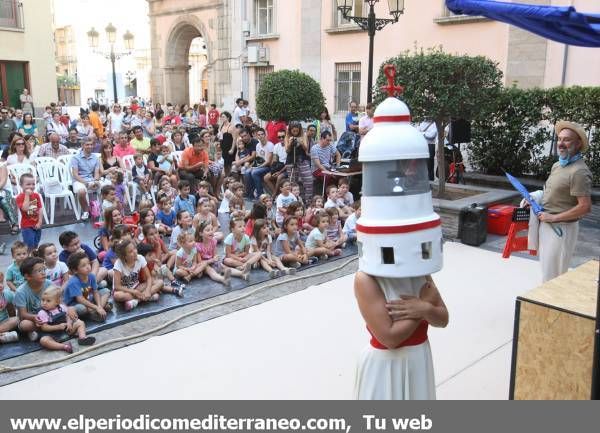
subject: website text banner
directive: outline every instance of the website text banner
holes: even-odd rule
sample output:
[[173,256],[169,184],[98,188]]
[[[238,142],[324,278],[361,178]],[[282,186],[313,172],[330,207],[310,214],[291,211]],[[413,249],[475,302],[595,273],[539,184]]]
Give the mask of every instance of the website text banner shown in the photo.
[[482,432],[491,433],[524,432],[563,433],[567,431],[585,432],[598,431],[598,402],[454,402],[438,401],[432,402],[280,401],[192,401],[175,402],[147,401],[97,402],[59,401],[0,401],[0,433],[105,432],[213,432],[224,433],[247,432],[330,432],[334,433],[385,432]]

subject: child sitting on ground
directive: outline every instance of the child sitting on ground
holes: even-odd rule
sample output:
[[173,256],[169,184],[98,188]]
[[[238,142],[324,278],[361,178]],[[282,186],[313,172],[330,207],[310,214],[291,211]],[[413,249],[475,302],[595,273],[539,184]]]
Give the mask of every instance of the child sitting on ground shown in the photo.
[[[18,326],[19,331],[26,333],[30,341],[37,341],[39,337],[39,324],[36,316],[41,308],[41,295],[44,289],[50,286],[51,282],[46,278],[44,260],[38,257],[27,257],[21,264],[20,271],[25,279],[25,281],[17,290],[14,297],[14,305],[17,311],[20,322]],[[73,311],[72,318],[76,317],[76,313]]]
[[[146,260],[140,255],[138,255],[136,246],[134,242],[130,240],[124,240],[117,244],[116,251],[118,258],[113,268],[114,276],[113,280],[114,294],[115,301],[123,303],[126,311],[130,311],[137,307],[140,302],[157,302],[160,297],[159,293],[162,289],[163,285],[162,281],[153,279],[147,266]],[[140,282],[140,275],[143,274],[144,283]]]
[[179,195],[176,198],[174,202],[174,209],[176,213],[178,213],[183,210],[187,211],[190,215],[194,214],[196,206],[196,197],[190,193],[191,186],[189,182],[185,180],[181,180],[178,184]]
[[178,243],[178,236],[182,233],[191,233],[193,236],[195,232],[192,225],[193,221],[191,216],[189,212],[184,210],[178,212],[176,217],[177,225],[173,228],[170,240],[169,247],[168,247],[170,251],[175,251],[179,248]]
[[13,262],[8,267],[6,273],[6,286],[3,290],[4,296],[8,304],[13,304],[14,300],[15,294],[19,286],[25,282],[25,277],[21,274],[20,267],[24,261],[28,256],[28,248],[22,241],[15,241],[11,247],[11,251]]
[[166,265],[167,269],[171,269],[175,262],[175,251],[169,251],[154,224],[145,224],[142,229],[144,239],[143,242],[151,246],[155,254],[155,258],[162,264]]
[[231,167],[231,175],[235,177],[238,181],[251,167],[250,162],[241,163],[241,159],[242,160],[250,155],[250,151],[246,147],[244,143],[241,139],[238,139],[237,144],[237,150],[235,160]]
[[0,271],[0,344],[15,342],[19,339],[18,335],[16,331],[19,321],[18,317],[10,317],[7,307],[9,304],[1,289],[4,283],[4,274]]
[[68,268],[66,264],[58,260],[58,254],[56,246],[51,243],[43,243],[34,252],[34,256],[40,257],[44,260],[46,267],[46,276],[55,286],[62,287],[66,284],[70,277]]
[[343,203],[347,207],[351,207],[354,202],[353,194],[349,190],[349,182],[347,178],[340,178],[338,181],[338,197]]
[[197,200],[198,202],[203,199],[208,200],[211,204],[214,209],[216,209],[218,205],[218,200],[212,195],[210,193],[211,185],[206,181],[202,181],[198,183],[197,194]]
[[200,262],[196,247],[194,234],[188,233],[181,233],[178,237],[178,243],[180,247],[177,251],[174,272],[175,276],[182,279],[188,283],[194,278],[200,278],[204,270],[208,266],[206,262]]
[[360,201],[355,201],[352,206],[354,211],[346,220],[343,227],[343,231],[347,238],[347,242],[355,242],[357,238],[357,231],[356,227],[357,225],[357,221],[361,215],[361,208]]
[[106,277],[106,273],[100,270],[100,265],[95,253],[87,244],[81,243],[79,235],[72,231],[65,231],[59,235],[59,243],[63,249],[59,255],[59,260],[68,265],[68,259],[70,255],[78,251],[84,251],[89,259],[92,268],[91,273],[95,274],[97,282],[102,282]]
[[212,280],[220,282],[227,287],[231,286],[230,276],[243,277],[243,273],[236,269],[232,269],[223,265],[221,259],[216,253],[217,240],[216,240],[214,228],[208,219],[200,223],[196,231],[196,247],[200,260],[204,261],[207,265],[205,272]]
[[297,217],[298,223],[298,231],[300,238],[305,243],[308,235],[313,228],[310,224],[308,224],[304,218],[304,208],[300,202],[293,202],[288,206],[287,211],[288,215]]
[[277,212],[276,217],[276,223],[281,227],[286,217],[290,216],[287,211],[287,207],[293,202],[297,201],[297,197],[291,194],[291,184],[287,179],[281,183],[280,194],[277,196],[276,203]]
[[282,233],[278,236],[273,250],[276,256],[279,257],[283,264],[291,267],[298,268],[303,264],[309,264],[309,259],[304,246],[298,235],[298,220],[293,216],[287,216],[284,221]]
[[[69,335],[77,335],[79,346],[86,346],[93,345],[96,340],[94,337],[86,335],[86,327],[84,322],[77,318],[73,318],[73,314],[69,314],[69,309],[65,304],[61,303],[61,291],[60,287],[51,285],[44,290],[41,297],[41,308],[35,317],[40,325],[40,330],[45,333],[50,333],[59,335],[65,332]],[[73,353],[73,348],[70,342],[62,343],[57,342],[53,336],[49,335],[43,335],[40,340],[41,346],[49,350],[62,350],[68,353]],[[73,257],[80,253],[76,253]]]
[[105,185],[101,188],[102,204],[101,206],[103,215],[106,210],[115,208],[116,209],[122,210],[122,203],[117,200],[116,193],[116,188],[112,185]]
[[347,238],[345,233],[343,232],[341,223],[339,219],[339,213],[337,208],[328,208],[326,211],[330,218],[329,224],[326,230],[326,235],[327,240],[332,241],[334,249],[339,247],[345,248]]
[[152,184],[151,179],[151,175],[150,171],[144,162],[143,155],[139,153],[134,155],[134,164],[131,168],[132,177],[134,182],[138,185],[142,194],[142,200],[151,201],[150,190]]
[[111,174],[111,183],[115,190],[115,194],[116,198],[120,205],[119,209],[123,212],[123,204],[125,201],[127,194],[127,190],[124,184],[124,175],[122,171],[116,171]]
[[170,199],[166,197],[161,197],[158,204],[159,209],[156,215],[156,220],[159,225],[159,231],[165,235],[171,235],[173,227],[176,225],[176,213],[172,207],[172,204]]
[[[179,283],[175,278],[167,266],[161,263],[157,256],[155,251],[151,245],[146,243],[142,243],[137,246],[137,253],[145,258],[147,263],[147,266],[153,279],[163,281],[163,285],[162,292],[175,294],[178,297],[183,297],[183,290],[185,285]],[[140,282],[144,283],[143,273],[140,277]],[[164,278],[168,278],[169,284],[165,284]]]
[[[201,223],[207,221],[214,227],[218,229],[220,225],[216,216],[212,211],[212,206],[210,201],[206,198],[200,198],[198,204],[196,215],[194,215],[193,222],[193,226],[196,232],[196,234]],[[224,237],[223,233],[217,230],[214,234],[214,238],[219,242],[223,241]]]
[[345,206],[343,200],[338,197],[338,191],[336,185],[329,185],[327,188],[327,196],[328,198],[323,207],[326,209],[334,208],[338,210],[338,216],[343,219],[345,219],[351,214],[353,210],[349,207]]
[[107,288],[99,289],[96,282],[96,277],[91,271],[91,267],[88,258],[84,252],[80,251],[75,253],[70,256],[67,264],[70,272],[72,275],[64,288],[63,299],[66,305],[70,307],[74,307],[79,317],[83,317],[89,314],[91,319],[95,321],[104,321],[108,312],[112,311],[113,305],[109,300],[110,292]]
[[341,249],[335,248],[333,242],[326,239],[326,230],[328,227],[330,222],[330,218],[326,211],[322,211],[315,216],[316,227],[309,233],[306,243],[307,252],[309,256],[316,256],[325,261],[330,256],[337,256],[342,253]]
[[230,229],[231,233],[224,239],[225,251],[225,258],[223,263],[227,266],[235,268],[243,273],[246,280],[253,264],[257,264],[261,257],[260,253],[250,253],[251,241],[248,235],[244,234],[244,221],[240,218],[233,218],[230,223]]
[[324,209],[324,201],[322,196],[318,195],[312,197],[311,203],[305,214],[305,221],[313,227],[316,227],[316,222],[313,220],[317,213]]
[[178,193],[177,189],[173,187],[171,181],[168,176],[162,176],[159,183],[159,190],[157,193],[157,200],[164,196],[170,199],[171,203],[174,203]]
[[295,273],[295,268],[289,268],[285,267],[279,258],[272,253],[272,240],[266,220],[258,218],[254,223],[251,244],[253,253],[260,253],[261,257],[259,262],[262,268],[269,273],[269,278],[274,278],[280,275],[280,273],[287,275]]
[[109,248],[107,249],[102,262],[102,268],[106,269],[107,274],[107,278],[112,281],[114,276],[113,271],[114,265],[117,259],[115,248],[118,242],[125,239],[132,240],[131,230],[128,226],[124,225],[116,225],[112,231],[110,239]]
[[234,197],[232,186],[236,183],[234,178],[228,177],[224,179],[223,185],[224,191],[223,198],[218,209],[217,216],[219,222],[219,226],[226,237],[229,232],[230,210],[229,204],[229,200]]
[[291,182],[290,189],[292,195],[296,197],[298,203],[299,202],[304,208],[304,203],[301,195],[301,191],[299,183]]
[[261,219],[266,220],[266,209],[264,205],[259,201],[259,202],[254,203],[249,215],[246,221],[245,229],[244,231],[248,236],[252,236],[254,232],[254,224],[256,220]]

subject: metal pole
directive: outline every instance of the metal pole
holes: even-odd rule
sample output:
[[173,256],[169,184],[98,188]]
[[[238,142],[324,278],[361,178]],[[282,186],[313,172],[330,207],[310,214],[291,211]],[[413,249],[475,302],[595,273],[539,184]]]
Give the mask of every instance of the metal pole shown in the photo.
[[112,75],[113,85],[114,103],[118,103],[117,87],[116,78],[115,65],[116,57],[114,51],[114,46],[115,45],[111,44],[111,49],[110,58],[112,66]]
[[372,103],[373,79],[373,66],[374,44],[374,38],[376,31],[376,20],[374,8],[374,3],[370,2],[370,8],[368,18],[369,51],[368,78],[367,99],[367,103]]

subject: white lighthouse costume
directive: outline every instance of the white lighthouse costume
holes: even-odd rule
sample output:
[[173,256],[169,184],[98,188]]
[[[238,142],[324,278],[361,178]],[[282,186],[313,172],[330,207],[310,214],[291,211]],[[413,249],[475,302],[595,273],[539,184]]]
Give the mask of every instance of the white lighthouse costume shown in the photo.
[[[359,270],[374,277],[385,295],[386,300],[399,299],[401,295],[419,296],[420,289],[426,284],[426,276],[442,269],[442,238],[440,217],[433,211],[431,190],[428,178],[427,163],[429,155],[427,142],[419,131],[410,124],[410,112],[404,103],[393,96],[399,88],[393,85],[395,70],[392,66],[386,66],[385,72],[390,82],[388,89],[390,96],[378,106],[374,116],[375,126],[362,140],[358,156],[363,168],[363,179],[361,205],[362,214],[357,223],[357,238],[359,250]],[[423,321],[411,336],[398,348],[389,350],[373,336],[370,344],[361,354],[356,378],[355,397],[359,399],[435,399],[435,387],[431,352],[427,338],[427,322]]]

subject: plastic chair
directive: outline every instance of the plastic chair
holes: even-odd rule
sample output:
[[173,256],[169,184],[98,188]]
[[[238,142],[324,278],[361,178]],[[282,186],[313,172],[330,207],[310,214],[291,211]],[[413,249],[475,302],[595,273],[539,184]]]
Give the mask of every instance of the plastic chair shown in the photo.
[[180,166],[181,158],[183,151],[175,151],[171,153],[178,168]]
[[39,164],[56,162],[57,161],[55,158],[51,157],[36,157],[34,161],[33,159],[33,164],[35,164],[37,166]]
[[68,149],[71,155],[75,155],[75,154],[79,153],[79,150],[77,149]]
[[67,203],[70,204],[72,209],[75,214],[77,221],[80,216],[73,193],[68,188],[62,179],[68,176],[69,168],[57,161],[37,163],[37,170],[40,182],[43,192],[45,198],[50,200],[50,218],[49,223],[54,225],[55,205],[56,198],[64,198]]
[[[28,173],[33,174],[35,181],[35,191],[39,193],[39,188],[36,169],[33,165],[26,163],[22,164],[16,164],[8,165],[7,168],[10,179],[14,179],[17,183],[13,185],[13,190],[15,197],[23,191],[20,185],[20,178],[23,174]],[[48,218],[45,207],[42,200],[42,211],[45,222],[48,224]],[[20,226],[21,218],[21,212],[17,209],[17,213],[19,224]]]
[[136,199],[139,192],[139,188],[137,183],[133,181],[132,168],[135,164],[134,157],[133,155],[125,155],[122,159],[124,165],[126,170],[127,179],[126,180],[128,188],[128,193],[129,197],[127,198],[129,203],[130,210],[134,213]]

